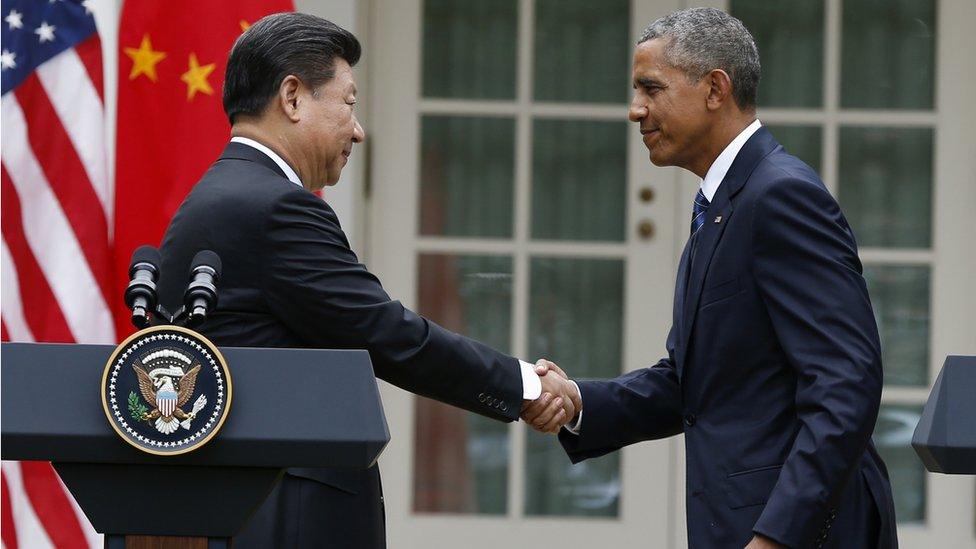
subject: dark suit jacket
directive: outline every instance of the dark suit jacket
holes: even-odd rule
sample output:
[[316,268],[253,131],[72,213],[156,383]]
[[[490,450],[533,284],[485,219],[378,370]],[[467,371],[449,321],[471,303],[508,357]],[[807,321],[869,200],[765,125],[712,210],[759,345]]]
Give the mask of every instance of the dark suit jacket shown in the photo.
[[[209,248],[221,257],[223,269],[217,308],[199,330],[218,345],[230,346],[368,349],[376,376],[407,390],[499,420],[517,419],[523,397],[519,361],[432,323],[391,299],[351,250],[334,211],[319,198],[288,180],[271,158],[252,147],[232,142],[184,201],[171,222],[161,246],[163,261],[159,292],[161,302],[174,310],[179,307],[188,279],[189,263],[198,251]],[[264,525],[246,529],[241,537],[255,540],[253,546],[322,546],[343,531],[341,547],[365,548],[383,546],[383,516],[378,473],[374,468],[366,473],[315,469],[289,469],[288,474],[301,480],[285,481],[251,523]],[[235,547],[249,546],[249,539],[235,539]]]
[[584,409],[580,436],[563,432],[559,438],[574,463],[638,442],[685,433],[688,535],[690,548],[744,547],[756,531],[791,547],[896,547],[895,521],[887,470],[870,441],[879,408],[882,380],[879,338],[852,232],[838,205],[813,170],[787,152],[761,127],[740,150],[707,210],[691,266],[686,246],[677,275],[672,328],[667,340],[668,356],[653,366],[606,381],[579,381]]

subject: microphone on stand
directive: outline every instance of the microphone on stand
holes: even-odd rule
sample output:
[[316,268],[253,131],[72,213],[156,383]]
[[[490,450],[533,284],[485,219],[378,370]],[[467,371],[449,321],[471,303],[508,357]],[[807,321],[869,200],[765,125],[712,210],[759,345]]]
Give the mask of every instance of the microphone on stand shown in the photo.
[[221,260],[215,252],[208,250],[204,250],[197,253],[191,262],[190,275],[191,281],[184,295],[184,310],[187,314],[186,321],[186,327],[192,327],[197,326],[203,322],[208,314],[214,309],[218,302],[217,284],[221,275]]
[[161,258],[159,250],[147,245],[135,249],[130,262],[129,273],[130,281],[125,291],[124,298],[127,307],[132,311],[131,322],[137,328],[141,329],[149,326],[157,303],[156,283],[159,277]]

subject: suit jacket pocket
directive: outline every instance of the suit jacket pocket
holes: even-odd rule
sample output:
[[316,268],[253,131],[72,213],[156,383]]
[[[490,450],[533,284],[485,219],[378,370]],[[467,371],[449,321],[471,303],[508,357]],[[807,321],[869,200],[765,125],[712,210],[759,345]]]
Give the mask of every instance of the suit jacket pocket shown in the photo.
[[727,477],[725,490],[727,502],[731,510],[766,503],[769,495],[778,480],[782,468],[782,464],[779,464],[733,473]]
[[740,286],[738,277],[734,278],[711,285],[703,290],[700,301],[700,309],[714,303],[733,296],[740,292]]

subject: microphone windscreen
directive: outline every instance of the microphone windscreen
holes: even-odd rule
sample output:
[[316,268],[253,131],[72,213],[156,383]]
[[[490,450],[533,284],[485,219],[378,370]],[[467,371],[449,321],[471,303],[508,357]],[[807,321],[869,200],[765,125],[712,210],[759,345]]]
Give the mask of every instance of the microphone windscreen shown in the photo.
[[210,250],[202,250],[195,255],[191,263],[190,270],[190,276],[192,277],[195,270],[201,266],[209,266],[216,272],[216,276],[219,278],[222,270],[221,261],[218,255],[214,252]]
[[161,261],[161,255],[157,249],[148,245],[142,245],[133,252],[130,264],[130,278],[134,275],[133,268],[140,263],[147,263],[153,266],[158,272]]

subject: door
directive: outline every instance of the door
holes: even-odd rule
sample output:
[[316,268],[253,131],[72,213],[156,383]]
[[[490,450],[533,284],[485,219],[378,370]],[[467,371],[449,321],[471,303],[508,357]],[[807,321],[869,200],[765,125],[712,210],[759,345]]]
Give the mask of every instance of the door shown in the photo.
[[[652,167],[636,130],[626,122],[631,49],[642,28],[656,18],[689,3],[679,0],[467,0],[409,0],[371,5],[366,39],[372,191],[368,262],[394,296],[439,323],[530,361],[545,355],[577,377],[609,377],[651,364],[661,356],[670,319],[674,273],[698,179],[686,172]],[[743,20],[756,37],[763,65],[759,116],[788,150],[816,168],[843,207],[857,235],[883,345],[886,389],[874,440],[889,464],[903,547],[974,547],[974,479],[926,474],[908,444],[922,405],[946,354],[976,354],[971,318],[976,296],[965,284],[976,268],[971,221],[976,200],[976,149],[969,133],[976,124],[976,81],[971,70],[976,38],[966,24],[976,19],[976,5],[967,0],[787,0],[708,0]],[[681,438],[644,444],[572,468],[555,441],[514,424],[494,423],[384,385],[383,394],[393,439],[382,460],[390,547],[518,547],[539,543],[568,547],[685,547],[683,450]]]
[[[372,181],[370,268],[379,274],[390,293],[437,322],[530,361],[548,356],[576,377],[610,377],[651,364],[664,354],[664,342],[670,323],[674,270],[683,239],[676,238],[676,227],[684,227],[690,197],[679,196],[677,170],[653,168],[636,129],[627,120],[632,46],[645,23],[678,7],[677,2],[530,0],[414,0],[373,6],[368,38]],[[469,547],[527,546],[531,543],[557,543],[563,546],[674,546],[677,479],[672,473],[677,439],[642,445],[573,467],[554,438],[537,434],[518,422],[507,426],[385,386],[383,395],[393,439],[381,462],[386,493],[389,538],[393,547],[454,547],[460,539]]]
[[971,103],[976,84],[971,68],[976,39],[964,21],[976,21],[976,10],[970,0],[780,0],[730,0],[711,3],[741,19],[755,36],[764,72],[759,91],[759,117],[787,149],[817,169],[841,205],[855,233],[881,337],[885,384],[874,440],[889,469],[903,547],[976,547],[973,479],[927,474],[909,444],[930,388],[947,354],[976,353],[976,333],[965,311],[976,310],[976,300],[966,285],[976,271],[976,253],[970,219],[976,202],[976,150],[970,134],[976,111]]

